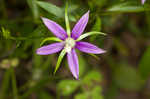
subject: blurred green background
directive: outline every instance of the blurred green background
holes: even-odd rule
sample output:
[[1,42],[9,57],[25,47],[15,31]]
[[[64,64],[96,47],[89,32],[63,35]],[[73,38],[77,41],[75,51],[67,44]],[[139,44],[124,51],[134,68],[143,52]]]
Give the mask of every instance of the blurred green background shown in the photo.
[[[0,0],[0,71],[0,99],[150,99],[150,1],[147,0],[143,6],[140,0],[69,0],[69,15],[71,27],[73,27],[76,21],[86,12],[90,9],[90,18],[87,26],[85,32],[92,31],[100,31],[106,33],[108,36],[92,36],[84,40],[94,44],[108,51],[102,55],[92,56],[78,51],[80,74],[80,80],[75,80],[69,70],[66,58],[64,58],[60,68],[54,76],[53,73],[57,60],[59,54],[55,54],[46,56],[40,56],[35,53],[36,49],[39,48],[42,40],[47,37],[53,36],[53,34],[45,27],[40,18],[42,16],[55,21],[65,28],[64,14],[65,4],[66,0]],[[45,44],[53,43],[51,42],[46,42]]]

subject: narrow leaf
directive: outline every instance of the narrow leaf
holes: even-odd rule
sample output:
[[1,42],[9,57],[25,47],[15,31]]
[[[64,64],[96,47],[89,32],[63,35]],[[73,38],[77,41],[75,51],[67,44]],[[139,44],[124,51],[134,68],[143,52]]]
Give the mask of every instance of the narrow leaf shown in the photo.
[[[101,31],[101,26],[102,28],[101,23],[101,18],[98,16],[97,15],[95,22],[95,23],[92,28],[92,31]],[[93,35],[90,39],[90,41],[94,41],[96,38],[96,34],[94,37]]]
[[63,10],[60,8],[48,2],[41,1],[37,1],[37,3],[40,7],[44,9],[50,13],[56,15],[58,17],[63,17],[64,13],[63,15]]
[[101,25],[102,23],[101,22],[101,18],[99,17],[97,17],[95,21],[96,21],[93,27],[92,26],[92,31],[101,31],[101,27],[102,29]]
[[49,38],[45,38],[41,43],[40,46],[42,46],[45,42],[50,41],[56,41],[60,42],[63,41],[58,38],[54,37],[47,37]]
[[115,5],[107,9],[106,11],[113,12],[139,12],[146,11],[150,11],[150,6],[148,5],[147,5],[144,7],[140,5],[134,5],[128,2],[129,3],[124,3]]
[[1,99],[5,99],[8,94],[7,92],[8,92],[10,86],[9,85],[11,74],[10,73],[10,69],[6,70],[8,71],[5,71],[3,80],[2,81],[0,92],[0,97]]
[[15,73],[13,68],[10,68],[12,79],[12,87],[14,99],[18,99],[18,92],[17,85],[16,82],[17,84],[16,80]]
[[70,36],[70,28],[68,15],[68,2],[66,3],[65,12],[65,16],[66,28],[68,36]]
[[60,64],[62,60],[66,53],[65,49],[64,51],[63,49],[58,58],[58,60],[55,68],[54,75],[60,66]]
[[27,0],[27,2],[29,6],[32,11],[34,18],[35,19],[37,19],[39,16],[38,5],[37,7],[36,1],[38,0]]
[[88,53],[90,55],[95,58],[95,59],[100,60],[100,58],[94,54]]
[[88,32],[80,36],[76,41],[79,41],[89,36],[97,34],[103,35],[107,35],[106,34],[101,32],[97,32],[93,31],[94,32]]

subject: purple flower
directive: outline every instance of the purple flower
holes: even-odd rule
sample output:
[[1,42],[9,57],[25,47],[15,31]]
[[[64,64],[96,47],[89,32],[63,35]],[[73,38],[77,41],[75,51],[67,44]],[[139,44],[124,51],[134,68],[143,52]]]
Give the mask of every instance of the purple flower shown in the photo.
[[146,0],[141,0],[141,3],[144,4]]
[[[47,27],[56,37],[60,39],[60,41],[59,43],[55,43],[47,45],[37,49],[36,53],[40,55],[46,55],[55,53],[60,51],[63,50],[67,53],[67,57],[70,71],[71,71],[73,75],[77,80],[79,77],[79,67],[78,58],[75,49],[77,49],[83,52],[87,53],[100,54],[105,53],[105,50],[101,49],[94,45],[87,42],[85,42],[79,41],[85,37],[84,33],[83,35],[81,35],[83,32],[88,22],[89,16],[89,10],[88,12],[84,14],[76,24],[73,29],[70,36],[66,34],[68,33],[59,25],[53,21],[46,18],[42,18],[42,19],[44,23]],[[86,35],[86,36],[90,36],[88,35]]]

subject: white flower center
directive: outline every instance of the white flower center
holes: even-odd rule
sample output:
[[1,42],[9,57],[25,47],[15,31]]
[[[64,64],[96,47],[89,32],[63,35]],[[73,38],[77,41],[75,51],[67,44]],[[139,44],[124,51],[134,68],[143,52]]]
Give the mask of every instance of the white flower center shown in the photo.
[[69,39],[68,37],[65,41],[65,47],[64,48],[66,52],[70,52],[71,50],[75,45],[75,40],[69,37]]

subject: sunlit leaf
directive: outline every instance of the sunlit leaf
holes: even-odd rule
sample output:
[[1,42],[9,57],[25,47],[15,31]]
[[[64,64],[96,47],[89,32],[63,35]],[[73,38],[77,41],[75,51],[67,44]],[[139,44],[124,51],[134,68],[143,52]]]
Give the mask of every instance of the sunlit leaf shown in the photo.
[[11,36],[10,31],[6,29],[3,27],[2,28],[2,33],[3,37],[7,39],[11,38]]
[[91,91],[91,93],[92,99],[104,99],[104,97],[102,95],[102,88],[99,86],[94,87]]
[[38,1],[37,0],[37,4],[44,9],[50,13],[56,15],[58,17],[63,17],[64,15],[64,11],[60,8],[55,5],[51,4],[50,2]]
[[72,35],[69,33],[71,33],[70,30],[69,20],[68,15],[68,2],[66,3],[65,12],[65,16],[66,28],[68,36]]
[[76,94],[75,99],[88,99],[89,95],[89,93],[78,93],[80,94]]
[[92,71],[91,71],[87,74],[86,75],[83,79],[83,81],[82,82],[87,85],[91,86],[94,80],[95,81],[100,82],[102,79],[102,74],[101,76],[100,72],[94,70]]
[[150,5],[145,5],[145,7],[144,7],[140,5],[135,5],[134,3],[134,5],[128,2],[127,3],[123,3],[114,5],[106,10],[106,11],[113,12],[139,12],[146,11],[150,11]]
[[62,82],[61,80],[59,84],[58,82],[58,90],[61,94],[65,96],[68,95],[72,94],[78,87],[80,84],[81,83],[77,80],[62,80]]
[[93,31],[92,32],[88,32],[80,36],[76,41],[79,41],[89,36],[98,34],[101,35],[107,35],[105,33]]
[[64,51],[63,49],[59,56],[57,62],[54,72],[54,75],[60,66],[62,60],[66,53],[65,49]]
[[41,43],[40,46],[42,46],[45,42],[50,41],[55,41],[59,42],[63,41],[58,38],[54,37],[47,37],[49,38],[45,38]]

